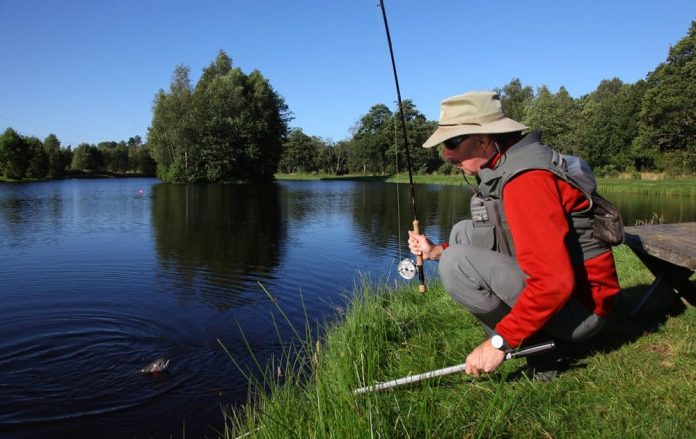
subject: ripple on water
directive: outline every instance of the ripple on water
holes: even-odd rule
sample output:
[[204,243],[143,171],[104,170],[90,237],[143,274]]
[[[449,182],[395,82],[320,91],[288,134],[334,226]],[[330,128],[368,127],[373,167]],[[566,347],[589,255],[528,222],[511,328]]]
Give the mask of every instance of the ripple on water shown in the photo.
[[[163,349],[161,335],[172,328],[156,327],[146,318],[103,313],[105,311],[65,309],[58,313],[47,314],[42,320],[31,319],[31,312],[14,312],[7,326],[13,330],[4,337],[0,349],[0,373],[3,377],[0,393],[6,395],[0,413],[0,424],[38,423],[114,412],[138,406],[173,391],[182,384],[184,375],[173,374],[147,375],[139,373],[139,369],[157,356],[167,357],[170,353]],[[178,362],[186,364],[182,358]]]

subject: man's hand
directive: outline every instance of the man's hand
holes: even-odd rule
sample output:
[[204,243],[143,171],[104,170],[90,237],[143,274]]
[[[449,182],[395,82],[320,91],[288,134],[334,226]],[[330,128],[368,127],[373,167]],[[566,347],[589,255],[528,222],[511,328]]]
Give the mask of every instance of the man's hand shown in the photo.
[[434,245],[426,236],[417,234],[413,231],[409,231],[409,236],[408,243],[411,253],[417,256],[421,255],[424,260],[433,259],[439,259],[439,257],[442,252],[442,247],[438,245]]
[[502,351],[493,347],[490,338],[482,343],[472,351],[466,359],[465,373],[478,377],[483,373],[490,373],[496,370],[503,361],[505,357],[505,353]]

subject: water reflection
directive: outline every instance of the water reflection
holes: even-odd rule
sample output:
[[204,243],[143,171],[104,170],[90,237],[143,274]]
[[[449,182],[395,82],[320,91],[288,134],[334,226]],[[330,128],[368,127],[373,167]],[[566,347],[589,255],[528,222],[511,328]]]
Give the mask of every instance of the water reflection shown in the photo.
[[616,193],[607,193],[605,197],[618,207],[624,219],[625,225],[635,225],[638,220],[642,221],[651,220],[655,215],[666,223],[690,222],[696,220],[696,198],[685,196],[669,196],[652,194]]
[[[351,215],[355,227],[368,238],[371,245],[387,248],[400,241],[405,244],[408,230],[412,229],[413,211],[408,184],[382,184],[368,183],[357,187],[352,193],[353,203]],[[471,193],[466,187],[429,185],[418,185],[416,189],[416,207],[421,229],[436,242],[445,241],[453,224],[467,217]]]
[[[44,197],[37,197],[25,187],[16,184],[6,195],[0,198],[0,234],[8,243],[10,247],[19,247],[35,241],[39,237],[47,238],[51,241],[58,239],[61,229],[61,218],[63,214],[63,202],[56,194]],[[52,218],[50,224],[43,223],[43,218]],[[47,233],[52,226],[53,230],[51,236]]]
[[253,186],[241,185],[180,185],[160,184],[152,187],[152,225],[154,232],[156,251],[163,271],[170,274],[176,272],[180,284],[173,290],[178,294],[197,294],[200,300],[218,309],[227,309],[245,300],[238,296],[252,280],[267,279],[279,263],[286,232],[286,223],[281,205],[281,189],[275,184]]

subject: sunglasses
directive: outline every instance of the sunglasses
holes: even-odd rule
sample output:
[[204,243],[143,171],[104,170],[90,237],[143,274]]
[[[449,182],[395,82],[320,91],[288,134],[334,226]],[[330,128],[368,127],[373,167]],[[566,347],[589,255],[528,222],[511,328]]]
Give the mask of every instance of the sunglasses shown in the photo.
[[463,136],[459,136],[448,139],[443,142],[443,145],[448,149],[452,150],[457,148],[459,144],[467,139],[471,135],[461,135]]

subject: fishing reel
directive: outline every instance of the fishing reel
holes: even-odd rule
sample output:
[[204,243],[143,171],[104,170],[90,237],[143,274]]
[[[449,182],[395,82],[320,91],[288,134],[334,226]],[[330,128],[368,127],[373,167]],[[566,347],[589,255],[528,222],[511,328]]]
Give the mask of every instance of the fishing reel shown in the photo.
[[417,272],[416,266],[413,260],[407,258],[400,261],[397,267],[397,272],[402,278],[406,280],[410,280],[414,278]]

